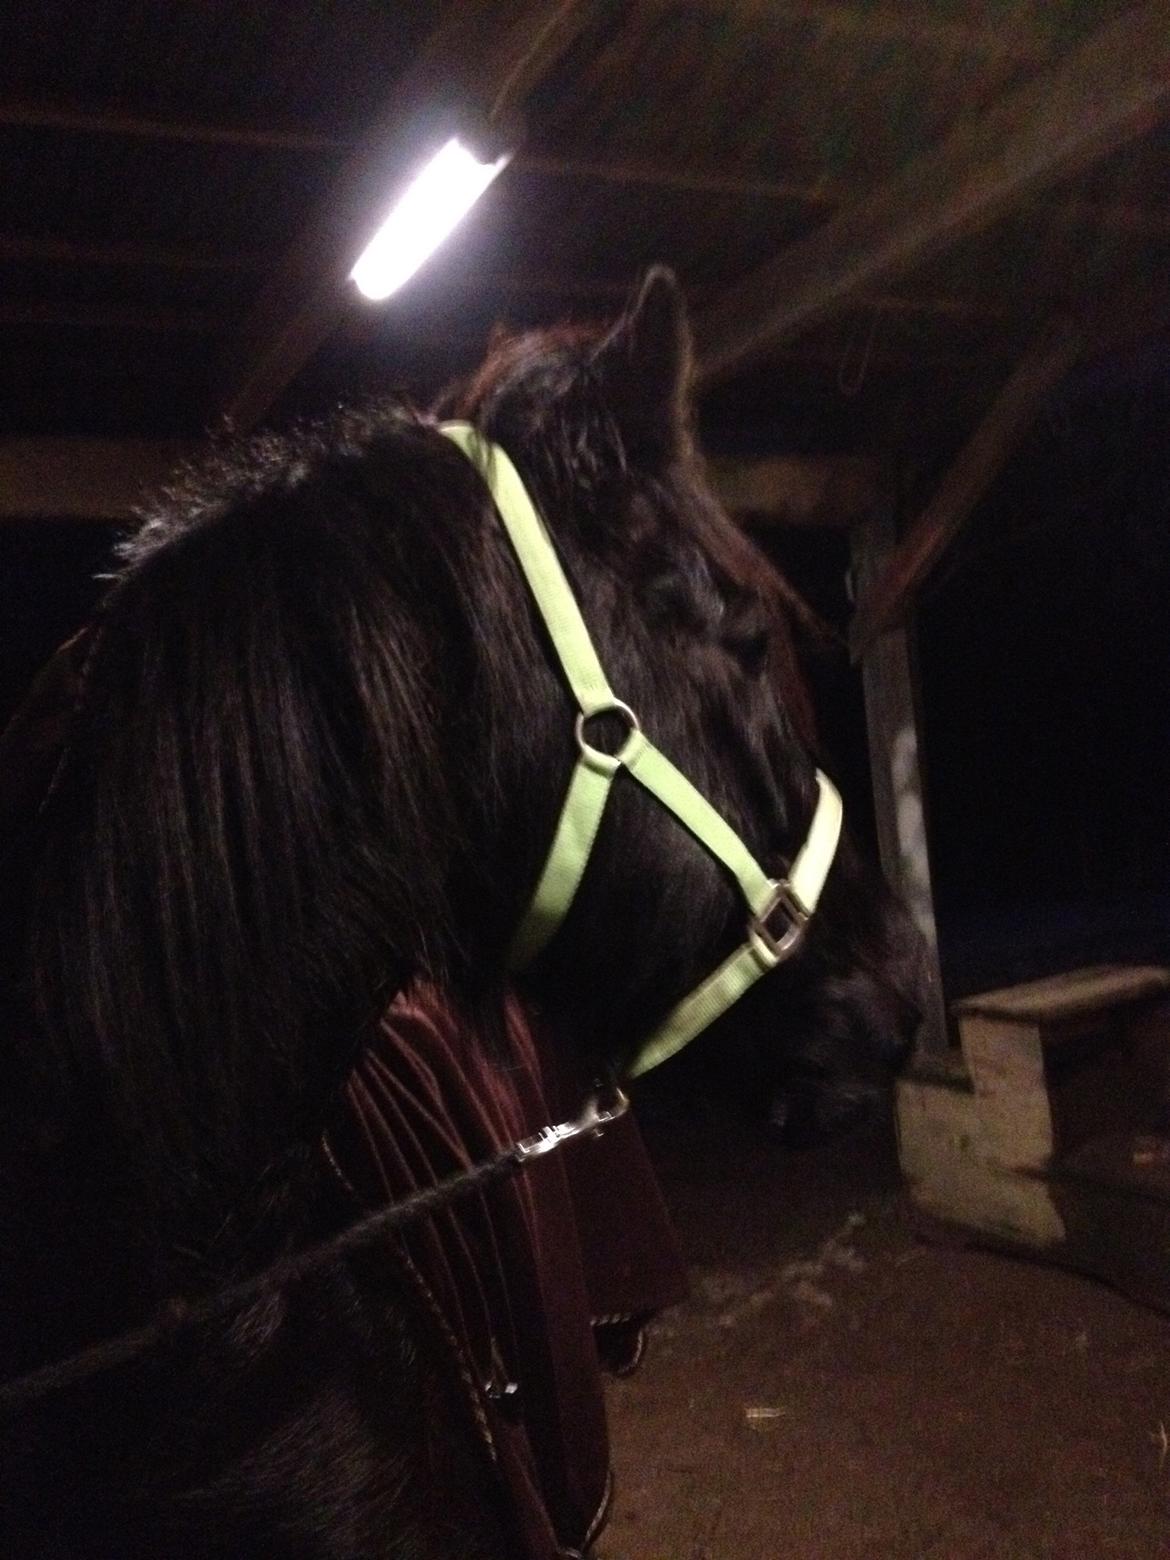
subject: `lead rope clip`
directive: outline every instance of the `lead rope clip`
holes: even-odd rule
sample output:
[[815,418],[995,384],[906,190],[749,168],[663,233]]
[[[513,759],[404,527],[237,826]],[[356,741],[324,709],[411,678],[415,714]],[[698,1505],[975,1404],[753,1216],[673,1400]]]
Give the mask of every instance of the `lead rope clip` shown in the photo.
[[513,1155],[519,1165],[525,1165],[555,1150],[565,1143],[581,1137],[599,1137],[608,1125],[624,1116],[629,1108],[629,1097],[618,1087],[612,1086],[604,1091],[598,1089],[589,1095],[579,1115],[570,1121],[547,1125],[535,1134],[517,1141],[513,1149]]

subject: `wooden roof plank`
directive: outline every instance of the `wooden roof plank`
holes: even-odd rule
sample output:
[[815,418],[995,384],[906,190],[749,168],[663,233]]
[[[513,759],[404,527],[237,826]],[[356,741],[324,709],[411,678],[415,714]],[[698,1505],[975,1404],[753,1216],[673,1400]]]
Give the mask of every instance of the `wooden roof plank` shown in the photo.
[[101,134],[151,140],[168,140],[186,143],[278,149],[318,153],[342,152],[347,144],[335,137],[307,127],[244,123],[227,124],[110,106],[21,99],[0,99],[0,125],[5,126],[73,131],[89,135]]
[[[827,37],[845,45],[855,42],[903,42],[922,50],[930,49],[961,53],[984,53],[1016,60],[1040,59],[1047,53],[1048,33],[1031,19],[1022,23],[1017,17],[1005,26],[997,16],[985,20],[930,15],[922,5],[904,8],[872,3],[841,3],[835,0],[744,0],[688,0],[692,9],[712,13],[721,21],[745,30],[760,31],[794,25],[814,27]],[[677,9],[678,0],[643,0],[648,8],[666,11]]]
[[920,156],[864,198],[845,207],[809,237],[790,246],[727,292],[697,322],[698,365],[701,383],[724,378],[779,343],[848,305],[861,293],[896,276],[961,236],[987,226],[1003,211],[1035,191],[1084,168],[1150,128],[1170,112],[1170,28],[1166,24],[1165,0],[1149,1],[1099,29],[1064,58],[1003,97],[986,112],[956,128],[937,148]]
[[260,253],[223,253],[207,248],[197,249],[136,242],[103,243],[45,236],[0,233],[0,262],[39,263],[54,265],[173,269],[182,271],[223,272],[257,271],[269,268],[274,257]]

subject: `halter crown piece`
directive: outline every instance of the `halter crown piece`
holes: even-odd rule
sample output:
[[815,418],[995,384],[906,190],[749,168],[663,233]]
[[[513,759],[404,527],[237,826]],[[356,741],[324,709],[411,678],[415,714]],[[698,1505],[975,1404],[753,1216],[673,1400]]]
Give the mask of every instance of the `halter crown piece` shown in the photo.
[[[561,926],[582,880],[616,773],[623,769],[661,803],[736,880],[747,906],[747,934],[744,942],[700,985],[677,1004],[642,1045],[626,1072],[630,1078],[644,1073],[676,1053],[734,1003],[755,981],[795,953],[816,908],[839,842],[843,816],[842,799],[830,779],[817,770],[818,801],[809,831],[784,880],[769,878],[739,836],[682,773],[646,736],[636,714],[610,687],[550,537],[509,455],[467,423],[446,423],[440,430],[468,456],[488,486],[578,707],[575,730],[579,755],[547,858],[530,905],[512,943],[510,965],[521,970],[537,957]],[[610,755],[589,745],[584,724],[595,715],[618,714],[628,726],[620,751]]]

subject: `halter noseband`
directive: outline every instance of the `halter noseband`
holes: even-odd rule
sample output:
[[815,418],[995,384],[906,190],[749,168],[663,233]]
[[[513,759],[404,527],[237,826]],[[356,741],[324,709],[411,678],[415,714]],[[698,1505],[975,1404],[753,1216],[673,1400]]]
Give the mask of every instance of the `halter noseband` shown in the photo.
[[[636,714],[610,687],[550,537],[510,457],[468,423],[446,423],[440,430],[470,458],[488,487],[541,616],[578,709],[575,726],[578,757],[547,858],[530,905],[513,940],[509,961],[513,969],[525,968],[545,948],[567,915],[587,866],[616,773],[623,769],[666,808],[736,880],[747,906],[747,934],[744,942],[699,986],[679,1002],[640,1047],[626,1074],[634,1078],[669,1058],[730,1007],[755,981],[791,956],[800,945],[836,854],[843,818],[842,799],[830,779],[817,770],[818,801],[809,832],[785,879],[769,878],[739,836],[688,779],[646,736]],[[619,752],[610,755],[591,746],[585,737],[585,722],[599,714],[617,714],[626,721],[627,733]]]

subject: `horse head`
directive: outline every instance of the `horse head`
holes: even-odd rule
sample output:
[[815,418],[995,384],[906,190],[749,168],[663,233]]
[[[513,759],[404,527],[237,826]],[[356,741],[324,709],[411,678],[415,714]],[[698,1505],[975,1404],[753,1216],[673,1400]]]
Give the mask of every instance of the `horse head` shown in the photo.
[[[549,524],[613,688],[770,873],[783,877],[809,835],[819,800],[811,720],[793,646],[800,605],[777,572],[723,512],[709,488],[692,431],[691,340],[681,295],[669,272],[652,271],[630,311],[607,333],[503,338],[477,376],[445,403],[513,455]],[[623,773],[565,925],[523,978],[529,992],[587,1044],[621,1066],[679,991],[690,987],[744,937],[745,914],[725,870],[676,818]],[[805,1082],[839,1076],[865,1090],[887,1075],[916,1028],[924,976],[921,942],[904,914],[845,839],[797,955],[758,989],[750,1009],[764,1042]],[[523,722],[484,736],[494,748],[502,811],[482,822],[482,835],[514,842],[516,875],[501,927],[516,925],[551,837],[573,761],[572,710],[563,689],[549,686]],[[599,715],[611,751],[623,741],[622,722]],[[533,739],[545,756],[533,773]]]

